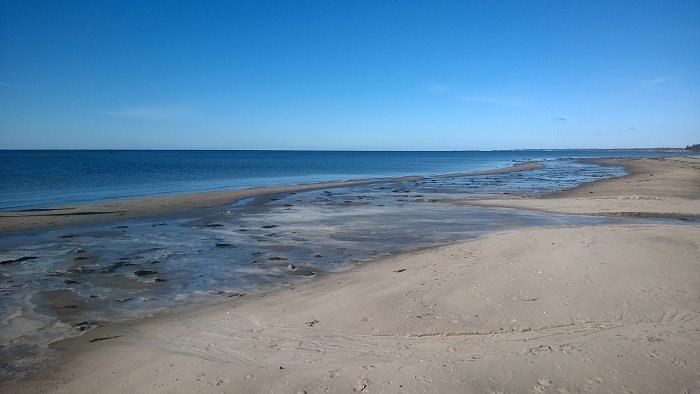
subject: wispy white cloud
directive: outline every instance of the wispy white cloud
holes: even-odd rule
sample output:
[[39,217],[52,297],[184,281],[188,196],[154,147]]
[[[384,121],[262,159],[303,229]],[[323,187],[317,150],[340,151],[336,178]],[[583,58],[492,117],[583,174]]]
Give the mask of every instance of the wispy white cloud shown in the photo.
[[441,95],[453,93],[457,90],[454,87],[444,84],[432,82],[424,86],[425,90],[432,94]]
[[11,83],[0,81],[0,86],[9,87],[20,87],[21,85],[13,83]]
[[639,91],[662,92],[670,90],[675,88],[679,86],[679,81],[674,78],[663,76],[665,77],[660,77],[630,81],[633,88]]
[[431,82],[424,85],[424,89],[429,93],[458,101],[494,105],[516,105],[528,102],[527,95],[523,94],[528,88],[524,85],[520,84],[485,90],[467,92],[463,89],[451,85],[440,83]]
[[523,97],[519,96],[513,96],[505,95],[501,96],[495,95],[460,95],[456,98],[461,101],[487,104],[504,105],[515,105],[520,104],[526,101]]
[[141,106],[133,106],[120,108],[115,110],[97,111],[98,113],[106,115],[137,119],[164,120],[169,120],[186,118],[191,117],[196,115],[195,111],[188,105],[143,105]]

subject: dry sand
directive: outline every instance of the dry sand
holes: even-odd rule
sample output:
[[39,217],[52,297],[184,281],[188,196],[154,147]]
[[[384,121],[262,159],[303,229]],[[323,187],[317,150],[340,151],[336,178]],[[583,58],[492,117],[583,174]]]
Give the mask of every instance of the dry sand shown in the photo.
[[[2,392],[63,392],[67,393],[122,392],[126,393],[179,392],[243,393],[248,392],[529,392],[700,392],[700,224],[637,224],[517,231],[401,255],[327,275],[294,288],[278,290],[264,296],[251,296],[198,311],[162,316],[125,324],[113,324],[90,331],[85,335],[55,344],[63,355],[33,377],[0,386]],[[684,171],[686,160],[631,160],[654,170],[654,181],[645,182],[645,190],[629,177],[590,185],[578,192],[612,197],[633,195],[675,200],[690,214],[699,213],[681,203],[697,203],[697,171]],[[569,205],[592,210],[596,199],[572,195],[545,201],[575,199]]]

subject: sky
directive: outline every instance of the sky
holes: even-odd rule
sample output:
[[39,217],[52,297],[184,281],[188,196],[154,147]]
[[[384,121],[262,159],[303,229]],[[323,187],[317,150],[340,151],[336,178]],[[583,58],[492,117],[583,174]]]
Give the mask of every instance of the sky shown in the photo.
[[700,142],[700,1],[376,1],[64,1],[0,0],[0,149],[283,149],[360,150],[490,150],[494,149],[680,147]]

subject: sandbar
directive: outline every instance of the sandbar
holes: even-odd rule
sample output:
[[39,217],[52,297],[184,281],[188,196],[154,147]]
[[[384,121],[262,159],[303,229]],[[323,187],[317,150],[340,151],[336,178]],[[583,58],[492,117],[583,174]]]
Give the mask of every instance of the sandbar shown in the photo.
[[[267,195],[355,186],[382,183],[413,182],[424,178],[420,176],[403,176],[405,177],[366,179],[256,188],[199,193],[114,201],[103,203],[79,205],[72,207],[63,207],[47,208],[23,211],[12,211],[0,212],[0,232],[12,232],[67,225],[103,222],[110,222],[116,220],[163,216],[190,212],[194,210],[228,205],[245,199]],[[478,172],[440,175],[446,178],[484,175],[524,171],[541,168],[541,164],[533,162],[526,162],[507,167]]]

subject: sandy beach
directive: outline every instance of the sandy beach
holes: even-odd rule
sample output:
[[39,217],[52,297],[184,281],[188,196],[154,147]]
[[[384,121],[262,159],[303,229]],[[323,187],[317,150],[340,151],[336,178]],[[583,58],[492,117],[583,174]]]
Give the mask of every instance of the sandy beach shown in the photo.
[[[162,314],[145,320],[101,326],[81,336],[52,344],[61,355],[36,374],[0,385],[2,392],[125,393],[180,392],[244,393],[391,392],[699,392],[700,384],[700,227],[694,219],[700,216],[700,161],[698,157],[663,159],[607,159],[600,164],[626,166],[630,176],[598,182],[544,197],[452,201],[456,204],[592,215],[669,217],[666,223],[568,227],[515,231],[399,255],[322,276],[304,284],[184,313]],[[214,205],[245,197],[210,193],[207,203],[181,196],[140,201],[149,208],[123,207],[130,202],[101,205],[104,209],[150,215]],[[19,213],[3,216],[4,230],[33,228],[91,215],[43,217]],[[101,207],[80,207],[88,213]]]
[[587,184],[577,188],[551,194],[538,199],[521,199],[515,198],[480,200],[458,200],[451,203],[465,205],[515,208],[548,212],[608,216],[684,217],[697,217],[700,213],[700,157],[686,157],[684,158],[598,159],[589,161],[602,165],[623,166],[629,171],[629,176],[619,179],[604,180]]

